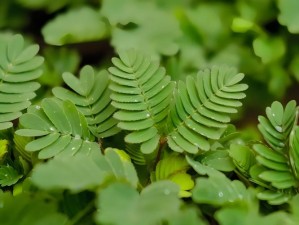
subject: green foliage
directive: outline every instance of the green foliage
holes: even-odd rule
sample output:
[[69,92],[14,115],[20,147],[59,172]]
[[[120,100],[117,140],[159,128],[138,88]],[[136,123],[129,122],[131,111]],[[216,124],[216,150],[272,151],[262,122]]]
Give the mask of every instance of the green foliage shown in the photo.
[[284,0],[279,0],[278,2],[278,6],[280,10],[280,14],[278,18],[279,22],[284,25],[287,26],[288,30],[292,33],[298,33],[299,31],[298,16],[296,9],[299,7],[299,5],[298,1],[294,0],[288,0],[282,1]]
[[[98,12],[91,8],[87,7],[83,7],[78,9],[73,9],[65,13],[60,15],[52,21],[46,24],[42,30],[42,33],[44,37],[46,42],[53,45],[62,45],[72,43],[77,43],[89,41],[93,41],[103,39],[106,35],[106,25],[102,20]],[[77,28],[80,27],[80,29]]]
[[[99,195],[97,203],[99,208],[99,212],[96,217],[97,221],[104,224],[127,225],[136,225],[141,224],[148,225],[160,223],[163,220],[170,218],[179,211],[180,203],[179,199],[177,198],[178,192],[178,187],[170,181],[161,181],[154,183],[147,187],[139,194],[136,190],[129,186],[121,183],[116,183],[103,190]],[[112,202],[111,199],[115,197],[116,201]],[[145,221],[144,218],[148,218]]]
[[[102,15],[108,19],[111,25],[112,33],[111,44],[119,51],[124,49],[135,48],[141,49],[142,48],[145,53],[159,57],[160,54],[165,55],[174,55],[179,49],[178,40],[180,37],[181,33],[178,22],[173,15],[162,10],[153,3],[148,1],[128,0],[104,0],[101,10]],[[133,29],[125,28],[130,24],[134,25]],[[116,26],[119,24],[123,25],[125,26]]]
[[106,149],[104,156],[97,152],[92,153],[88,156],[84,154],[78,154],[71,158],[67,157],[59,157],[52,160],[45,164],[37,165],[32,175],[32,181],[39,187],[48,190],[66,189],[75,192],[90,189],[94,189],[95,187],[109,183],[111,179],[115,179],[121,181],[125,180],[134,187],[136,187],[138,179],[134,167],[130,161],[124,160],[117,153],[114,149]]
[[77,109],[73,103],[67,100],[63,102],[54,98],[47,98],[42,101],[41,106],[33,106],[28,108],[28,112],[20,118],[20,122],[24,128],[17,131],[16,134],[28,137],[39,137],[26,145],[25,149],[28,151],[33,152],[39,151],[38,157],[41,159],[45,159],[50,158],[58,154],[69,155],[74,155],[78,152],[84,152],[88,154],[93,151],[99,150],[99,146],[94,142],[90,142],[94,140],[94,138],[91,134],[88,128],[86,119]]
[[31,196],[28,194],[24,194],[16,196],[12,196],[10,193],[6,193],[0,192],[0,201],[1,205],[0,212],[0,220],[3,225],[9,225],[13,224],[26,225],[30,224],[35,225],[49,225],[53,224],[62,225],[67,222],[67,218],[62,214],[57,211],[57,206],[54,201],[49,201],[49,199],[46,199],[41,196]]
[[[139,224],[152,225],[215,224],[219,225],[278,224],[296,225],[299,218],[298,196],[299,186],[299,141],[298,108],[296,91],[299,74],[299,48],[297,44],[298,22],[298,3],[294,0],[181,1],[177,0],[104,0],[100,1],[66,0],[2,0],[0,5],[0,224],[35,224],[98,225]],[[258,116],[266,105],[270,105],[263,116]],[[24,36],[13,34],[24,31]]]
[[43,62],[43,58],[36,55],[39,49],[38,45],[31,45],[24,48],[24,38],[20,35],[15,35],[9,40],[1,42],[0,47],[0,130],[3,130],[12,127],[12,121],[21,116],[21,111],[31,105],[30,100],[36,96],[35,91],[40,87],[39,83],[33,81],[41,75],[40,67]]
[[16,183],[22,176],[23,175],[18,174],[18,172],[12,167],[8,165],[7,166],[3,165],[1,166],[0,167],[0,184],[2,187],[6,186],[10,186]]
[[189,170],[189,165],[183,157],[176,155],[165,156],[162,160],[161,159],[158,163],[154,172],[151,177],[152,182],[153,181],[166,180],[170,180],[180,186],[180,193],[179,193],[181,197],[190,197],[191,195],[192,194],[188,191],[194,187],[194,182],[191,177],[191,175],[187,173],[188,168]]
[[146,154],[152,153],[158,147],[161,136],[164,133],[165,119],[168,114],[171,95],[174,88],[174,83],[170,81],[170,77],[165,75],[165,69],[159,66],[158,62],[151,61],[150,59],[133,50],[119,53],[120,58],[113,58],[112,60],[114,67],[109,68],[112,84],[109,86],[112,91],[111,97],[113,106],[119,110],[114,115],[115,118],[120,121],[117,126],[121,128],[132,132],[126,136],[125,140],[129,143],[141,143],[141,151]]
[[63,74],[63,78],[65,82],[73,91],[60,87],[56,87],[52,90],[55,96],[63,100],[69,100],[73,102],[81,113],[84,115],[87,121],[89,128],[94,135],[99,138],[102,138],[114,135],[121,130],[116,126],[117,122],[112,116],[116,109],[111,105],[111,101],[110,97],[111,93],[108,88],[109,83],[108,74],[104,71],[96,74],[91,66],[86,66],[81,69],[80,74],[80,78],[78,79],[72,74],[67,72]]
[[213,67],[211,70],[207,69],[199,72],[195,78],[188,76],[186,79],[186,85],[181,81],[178,82],[178,88],[175,97],[175,102],[174,106],[171,110],[170,115],[168,142],[169,146],[175,151],[180,152],[184,151],[195,154],[199,151],[207,151],[211,148],[208,139],[218,140],[225,130],[228,122],[230,122],[230,114],[237,112],[236,108],[241,106],[242,104],[239,100],[245,97],[243,91],[247,89],[247,84],[238,84],[243,78],[245,74],[237,73],[233,68],[223,67]]

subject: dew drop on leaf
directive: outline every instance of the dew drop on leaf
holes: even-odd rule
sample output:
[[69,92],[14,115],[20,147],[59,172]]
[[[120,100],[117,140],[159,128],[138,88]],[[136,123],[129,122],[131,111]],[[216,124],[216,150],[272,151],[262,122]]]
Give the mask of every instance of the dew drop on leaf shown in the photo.
[[219,197],[223,197],[223,192],[219,192],[218,195]]
[[168,189],[164,189],[164,193],[165,195],[169,195],[170,194],[170,190]]
[[275,128],[278,132],[282,132],[282,127],[280,126],[275,126]]

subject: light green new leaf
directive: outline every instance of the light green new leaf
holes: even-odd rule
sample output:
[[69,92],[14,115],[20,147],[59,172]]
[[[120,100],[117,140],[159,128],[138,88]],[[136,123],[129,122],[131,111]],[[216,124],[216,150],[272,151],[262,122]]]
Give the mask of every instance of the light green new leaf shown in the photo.
[[129,186],[121,183],[116,183],[112,184],[105,189],[99,192],[99,196],[97,202],[97,206],[99,210],[96,216],[97,222],[105,224],[124,225],[141,225],[139,224],[147,225],[158,224],[171,217],[179,212],[180,202],[178,195],[179,188],[173,183],[169,181],[159,181],[148,186],[139,194],[136,190]]
[[43,62],[43,58],[36,55],[39,49],[38,45],[34,45],[24,46],[24,38],[20,35],[14,35],[9,40],[1,41],[0,46],[0,130],[8,129],[13,126],[12,121],[18,118],[22,115],[21,111],[25,109],[31,104],[30,100],[36,96],[35,91],[40,87],[39,83],[33,81],[37,79],[42,73],[40,68]]
[[7,153],[8,153],[8,144],[9,144],[8,140],[0,140],[0,162],[2,162],[2,161]]
[[194,186],[194,182],[190,174],[187,173],[187,171],[190,167],[185,158],[178,155],[172,154],[173,155],[166,156],[161,160],[157,164],[156,168],[151,177],[152,181],[166,180],[170,180],[179,185],[180,189],[180,193],[179,193],[181,197],[190,197],[191,195],[190,191]]
[[58,206],[52,201],[48,199],[44,199],[40,196],[35,196],[27,194],[21,194],[16,196],[12,196],[9,192],[4,193],[0,191],[0,217],[1,225],[48,225],[65,225],[67,222],[67,218],[57,210]]
[[42,33],[46,42],[52,45],[62,45],[72,43],[78,43],[92,41],[100,40],[106,36],[107,30],[106,25],[103,21],[99,13],[95,10],[89,7],[81,7],[79,8],[71,9],[65,13],[59,15],[55,18],[47,23],[42,29]]

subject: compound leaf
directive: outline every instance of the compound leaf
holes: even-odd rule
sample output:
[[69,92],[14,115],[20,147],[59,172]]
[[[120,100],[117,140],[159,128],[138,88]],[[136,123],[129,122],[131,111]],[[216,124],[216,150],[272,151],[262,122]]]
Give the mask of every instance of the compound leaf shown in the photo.
[[36,55],[39,49],[38,45],[30,45],[26,47],[24,45],[24,38],[20,35],[14,35],[11,39],[0,43],[0,130],[4,130],[13,126],[12,121],[18,118],[23,114],[20,112],[32,104],[30,100],[36,96],[35,91],[40,87],[39,83],[33,81],[42,75],[42,71],[40,68],[43,62],[43,58]]

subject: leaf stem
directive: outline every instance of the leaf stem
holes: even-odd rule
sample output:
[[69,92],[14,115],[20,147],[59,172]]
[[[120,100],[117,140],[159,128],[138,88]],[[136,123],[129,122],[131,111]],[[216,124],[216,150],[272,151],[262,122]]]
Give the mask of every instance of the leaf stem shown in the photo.
[[68,225],[74,225],[78,223],[83,217],[89,213],[94,206],[94,202],[92,201],[90,202],[79,212],[71,219],[65,224]]

